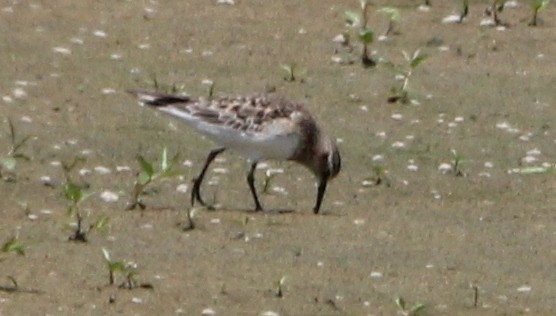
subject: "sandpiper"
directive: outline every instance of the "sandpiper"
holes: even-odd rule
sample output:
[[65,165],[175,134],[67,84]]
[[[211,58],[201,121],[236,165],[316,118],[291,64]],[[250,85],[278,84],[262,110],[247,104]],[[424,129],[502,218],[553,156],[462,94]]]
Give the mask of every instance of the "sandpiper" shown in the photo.
[[315,214],[319,212],[328,181],[336,176],[341,168],[340,154],[334,141],[323,133],[313,117],[301,103],[291,101],[274,94],[258,94],[247,96],[227,96],[208,98],[199,98],[133,90],[127,91],[137,97],[141,105],[145,105],[180,119],[219,145],[209,153],[199,175],[194,179],[191,194],[192,205],[197,201],[204,206],[207,206],[201,197],[200,187],[206,172],[213,160],[227,149],[234,151],[248,160],[250,164],[247,180],[255,205],[255,211],[263,210],[254,185],[254,173],[258,163],[265,160],[286,160],[298,162],[311,170],[318,180],[317,198],[313,210]]

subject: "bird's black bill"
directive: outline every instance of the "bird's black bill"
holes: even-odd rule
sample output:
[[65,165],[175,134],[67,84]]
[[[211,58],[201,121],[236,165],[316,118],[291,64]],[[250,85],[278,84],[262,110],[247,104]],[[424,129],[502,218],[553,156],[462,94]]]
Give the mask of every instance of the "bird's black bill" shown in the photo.
[[326,189],[327,185],[328,177],[323,177],[320,181],[318,185],[317,198],[316,203],[313,210],[314,214],[318,214],[320,209],[321,205]]

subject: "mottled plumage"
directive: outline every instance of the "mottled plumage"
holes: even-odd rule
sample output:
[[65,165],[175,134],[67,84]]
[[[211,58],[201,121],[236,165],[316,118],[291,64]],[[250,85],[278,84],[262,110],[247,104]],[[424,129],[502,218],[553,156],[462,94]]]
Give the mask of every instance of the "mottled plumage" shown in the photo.
[[182,120],[219,145],[220,147],[211,151],[199,176],[195,179],[191,199],[193,204],[196,200],[205,205],[200,195],[200,186],[208,167],[215,157],[226,149],[230,149],[250,160],[251,166],[247,178],[255,203],[256,210],[262,210],[254,185],[254,171],[258,162],[271,159],[278,160],[290,160],[298,162],[309,168],[319,180],[318,192],[314,212],[318,213],[328,180],[334,177],[339,173],[341,165],[340,155],[334,141],[322,133],[313,117],[302,104],[274,95],[259,94],[248,96],[227,96],[208,99],[176,96],[172,95],[139,91],[128,91],[138,98],[141,103]]

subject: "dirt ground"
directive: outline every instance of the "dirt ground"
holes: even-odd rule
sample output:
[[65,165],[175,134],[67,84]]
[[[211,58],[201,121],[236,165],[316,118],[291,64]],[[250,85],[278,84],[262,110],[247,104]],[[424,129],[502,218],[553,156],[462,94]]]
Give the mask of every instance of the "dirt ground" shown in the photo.
[[[414,304],[425,304],[419,315],[553,315],[556,311],[556,283],[554,277],[556,218],[555,141],[556,56],[555,5],[551,4],[539,16],[545,20],[539,27],[527,26],[530,10],[525,0],[499,14],[509,28],[479,26],[487,1],[470,1],[470,14],[463,24],[442,24],[443,17],[459,11],[460,1],[433,1],[428,11],[417,8],[421,1],[372,1],[368,24],[376,31],[372,57],[405,66],[402,50],[411,53],[419,48],[429,57],[414,70],[408,85],[413,104],[387,103],[392,87],[401,85],[394,71],[383,64],[365,70],[358,62],[361,47],[341,12],[359,9],[358,1],[236,0],[233,6],[205,0],[171,1],[138,0],[118,1],[9,1],[0,3],[0,83],[0,157],[7,158],[11,147],[9,120],[15,125],[16,141],[30,137],[17,151],[31,160],[18,159],[14,171],[3,170],[0,185],[0,243],[4,245],[14,236],[24,248],[24,256],[11,251],[0,252],[0,315],[407,315]],[[219,205],[216,210],[194,209],[194,230],[184,230],[189,208],[189,186],[213,144],[197,135],[185,125],[138,106],[124,89],[177,90],[194,95],[208,94],[207,80],[213,81],[215,94],[243,94],[275,89],[277,93],[306,103],[326,132],[338,139],[344,166],[338,178],[331,182],[320,215],[310,212],[315,198],[314,178],[306,169],[290,163],[269,162],[268,168],[282,168],[261,198],[267,212],[251,213],[252,202],[245,179],[247,163],[232,153],[225,153],[209,173],[203,191],[206,199]],[[139,167],[136,157],[140,154],[159,165],[162,148],[181,155],[178,169],[184,175],[152,183],[143,199],[146,210],[125,211]],[[78,157],[86,159],[69,173],[89,197],[79,204],[85,227],[104,217],[108,226],[88,233],[88,243],[67,240],[75,229],[75,217],[68,215],[62,166]],[[110,285],[103,247],[114,261],[136,265],[135,289],[118,288],[126,278],[117,270],[115,284]],[[376,10],[387,4],[398,8],[402,16],[391,35],[379,42],[389,18]],[[291,82],[284,80],[283,64],[297,64],[297,79]],[[350,49],[332,40],[342,32],[351,32]],[[262,191],[266,170],[257,171],[257,187]],[[403,312],[394,301],[401,297],[408,303]]]

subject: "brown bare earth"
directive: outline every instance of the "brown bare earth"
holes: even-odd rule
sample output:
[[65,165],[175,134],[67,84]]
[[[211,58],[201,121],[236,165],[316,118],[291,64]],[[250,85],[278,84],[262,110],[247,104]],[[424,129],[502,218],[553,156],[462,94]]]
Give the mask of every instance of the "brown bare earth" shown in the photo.
[[[373,1],[369,11],[369,26],[374,29],[373,58],[404,66],[402,50],[412,54],[418,48],[429,57],[415,69],[409,81],[408,94],[420,104],[387,103],[392,87],[401,85],[394,70],[384,64],[365,69],[359,63],[361,47],[341,13],[359,8],[359,1],[236,0],[233,6],[210,0],[164,1],[85,1],[2,1],[0,11],[0,156],[5,162],[11,147],[9,120],[13,123],[17,141],[30,137],[17,151],[30,159],[19,158],[13,171],[3,169],[0,184],[0,310],[0,315],[408,315],[415,304],[424,304],[418,315],[551,315],[556,313],[555,251],[556,215],[556,182],[553,169],[556,158],[556,31],[554,2],[539,14],[544,23],[535,28],[527,25],[531,13],[527,1],[520,0],[517,7],[507,7],[499,17],[510,26],[504,30],[479,25],[488,1],[470,1],[470,14],[463,24],[443,24],[443,17],[459,11],[460,1],[434,1],[427,12],[417,9],[422,0]],[[246,181],[247,163],[232,153],[225,153],[209,172],[202,192],[207,200],[218,205],[215,211],[189,207],[190,184],[213,145],[179,122],[138,106],[124,89],[175,90],[193,95],[208,95],[206,80],[214,81],[214,94],[245,94],[270,90],[306,104],[327,133],[337,138],[342,155],[343,171],[329,186],[320,215],[311,213],[316,191],[312,174],[296,164],[269,162],[268,167],[284,169],[272,179],[267,193],[262,193],[266,168],[257,171],[256,183],[267,211],[256,214]],[[164,146],[170,155],[181,154],[176,170],[184,175],[151,182],[142,198],[147,208],[125,211],[140,167],[135,157],[142,154],[158,171]],[[65,175],[62,166],[79,157],[85,158],[68,175],[88,197],[78,204],[85,228],[104,217],[108,225],[88,232],[86,243],[68,240],[75,230],[76,216],[67,212],[69,203],[64,194]],[[135,265],[131,289],[119,288],[126,276],[118,270],[111,286],[103,247],[114,261]],[[402,15],[392,34],[384,42],[377,39],[387,28],[388,17],[376,11],[384,5],[396,6]],[[297,64],[296,81],[287,82],[281,64]],[[332,40],[344,31],[351,33],[350,49]],[[13,237],[25,255],[7,249]],[[188,231],[187,211],[193,211],[194,229]],[[405,312],[394,301],[401,297],[407,302]],[[455,158],[461,162],[453,171]]]

